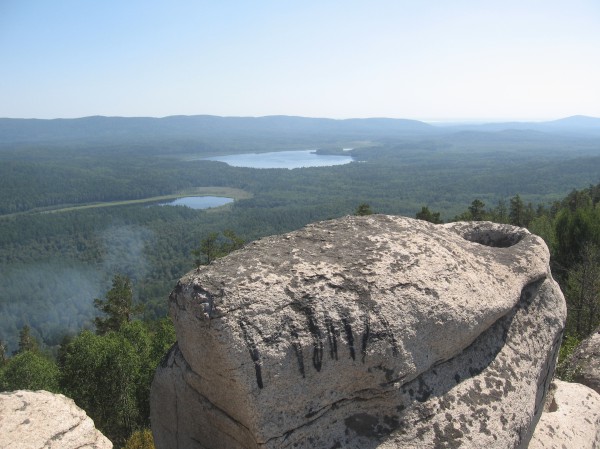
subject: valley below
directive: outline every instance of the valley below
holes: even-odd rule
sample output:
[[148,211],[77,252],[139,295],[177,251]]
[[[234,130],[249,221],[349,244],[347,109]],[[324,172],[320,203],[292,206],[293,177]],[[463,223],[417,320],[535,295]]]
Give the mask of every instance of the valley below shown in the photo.
[[[516,195],[533,208],[549,208],[574,189],[582,189],[600,181],[600,134],[595,123],[583,129],[549,124],[438,127],[415,121],[340,120],[271,117],[249,120],[200,116],[153,120],[147,129],[144,120],[94,117],[61,122],[0,119],[0,337],[11,351],[16,348],[20,329],[26,324],[43,344],[55,349],[64,336],[92,326],[94,300],[108,290],[111,278],[119,272],[132,278],[136,300],[145,305],[146,319],[165,316],[167,296],[179,278],[194,267],[193,251],[212,233],[232,230],[246,242],[265,236],[291,231],[311,222],[353,214],[359,204],[367,203],[373,212],[413,217],[425,206],[446,221],[459,217],[476,198],[490,210],[507,204]],[[147,207],[188,196],[212,196],[232,198],[233,202],[218,208]],[[322,159],[323,166],[303,166],[306,157]],[[86,122],[85,133],[78,126]]]

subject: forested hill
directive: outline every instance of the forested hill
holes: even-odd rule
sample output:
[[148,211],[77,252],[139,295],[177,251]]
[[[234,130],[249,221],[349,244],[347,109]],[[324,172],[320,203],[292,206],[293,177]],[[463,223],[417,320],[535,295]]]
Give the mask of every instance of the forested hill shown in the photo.
[[506,122],[479,124],[459,125],[448,128],[454,130],[470,130],[486,132],[492,131],[523,130],[533,131],[547,133],[553,135],[561,134],[587,136],[600,136],[600,118],[578,115],[555,120],[540,122]]
[[119,144],[137,142],[141,143],[191,140],[217,144],[242,139],[283,140],[292,138],[299,144],[312,142],[316,139],[322,141],[336,141],[340,139],[368,139],[420,137],[432,137],[452,134],[463,131],[489,132],[508,131],[526,131],[556,135],[600,136],[600,118],[581,116],[574,116],[552,121],[540,122],[514,122],[436,126],[416,120],[382,118],[348,119],[343,120],[289,116],[241,117],[224,117],[208,115],[170,116],[161,118],[143,117],[114,117],[96,116],[72,119],[18,119],[0,118],[0,150],[16,144],[65,143],[74,142]]
[[44,120],[36,119],[0,119],[0,144],[32,142],[97,141],[117,141],[148,140],[149,138],[170,139],[176,138],[181,139],[233,136],[257,137],[257,135],[280,136],[293,135],[297,137],[343,138],[394,137],[407,135],[435,133],[440,131],[431,125],[414,120],[377,118],[337,120],[333,119],[286,116],[246,117],[223,117],[207,115],[195,116],[172,116],[161,118],[140,117],[136,118],[94,116],[85,118]]

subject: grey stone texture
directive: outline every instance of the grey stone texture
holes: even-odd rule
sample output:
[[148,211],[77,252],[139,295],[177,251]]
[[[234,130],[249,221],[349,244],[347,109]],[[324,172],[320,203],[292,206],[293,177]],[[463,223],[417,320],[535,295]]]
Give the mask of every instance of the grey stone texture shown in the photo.
[[5,449],[112,449],[112,443],[96,429],[92,420],[71,399],[59,394],[55,394],[45,391],[31,391],[19,390],[17,391],[0,393],[0,448]]
[[600,327],[591,335],[580,343],[574,352],[570,360],[574,374],[573,381],[587,386],[593,389],[600,394]]
[[552,382],[551,392],[547,401],[547,405],[536,428],[532,439],[529,445],[529,449],[596,449],[600,447],[600,395],[589,387],[576,383],[567,383],[557,379]]
[[316,223],[289,234],[261,239],[182,278],[168,300],[178,339],[157,370],[151,393],[151,419],[157,449],[353,448],[526,448],[542,409],[555,364],[566,313],[564,299],[549,270],[549,253],[542,239],[521,228],[484,222],[437,225],[402,217],[371,215]]

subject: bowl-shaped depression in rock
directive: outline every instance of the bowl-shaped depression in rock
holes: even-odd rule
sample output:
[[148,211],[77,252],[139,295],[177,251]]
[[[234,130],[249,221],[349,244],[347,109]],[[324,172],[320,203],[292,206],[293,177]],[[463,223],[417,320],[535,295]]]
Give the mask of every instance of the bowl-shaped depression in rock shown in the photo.
[[[399,393],[400,389],[431,369],[459,355],[500,319],[514,312],[526,287],[544,282],[548,277],[549,252],[541,239],[520,228],[488,223],[460,223],[441,226],[402,217],[376,215],[365,217],[350,217],[314,224],[289,234],[262,239],[183,277],[170,297],[170,312],[176,328],[182,377],[188,388],[202,396],[212,434],[227,433],[230,447],[280,447],[283,441],[312,448],[305,436],[294,441],[299,429],[319,420],[330,424],[341,418],[330,412],[351,401],[357,403]],[[370,417],[363,424],[359,415],[358,422],[351,421],[344,425],[363,439],[383,437],[359,435],[361,428],[377,428]],[[390,423],[399,422],[398,410],[389,414]],[[206,447],[219,447],[216,436]],[[561,319],[556,320],[556,333],[562,329]],[[427,401],[427,393],[414,399]]]

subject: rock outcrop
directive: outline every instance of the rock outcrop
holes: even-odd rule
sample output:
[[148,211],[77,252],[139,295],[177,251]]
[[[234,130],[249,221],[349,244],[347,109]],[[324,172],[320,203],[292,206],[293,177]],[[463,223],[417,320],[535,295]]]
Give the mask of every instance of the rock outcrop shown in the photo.
[[71,399],[59,394],[55,394],[44,391],[26,391],[20,390],[7,393],[0,393],[0,448],[7,449],[112,449],[112,443],[94,427],[94,423]]
[[523,229],[488,223],[462,223],[438,225],[406,218],[376,215],[365,217],[351,217],[314,224],[285,235],[262,239],[181,279],[170,297],[170,310],[179,342],[167,355],[156,372],[151,395],[151,419],[157,449],[310,448],[526,448],[541,412],[555,364],[566,312],[563,296],[548,269],[549,253],[542,240]]
[[577,347],[569,361],[573,374],[573,381],[587,386],[593,389],[600,394],[600,328],[587,338]]
[[600,395],[593,390],[583,385],[576,383],[569,383],[558,380],[553,380],[549,401],[536,428],[528,449],[595,449],[600,447]]

